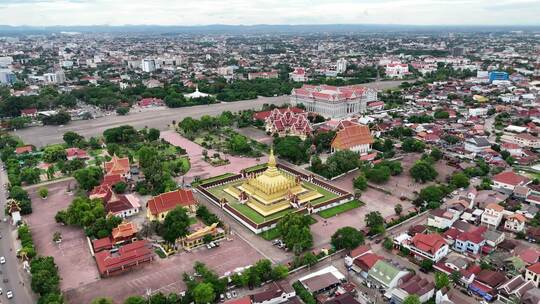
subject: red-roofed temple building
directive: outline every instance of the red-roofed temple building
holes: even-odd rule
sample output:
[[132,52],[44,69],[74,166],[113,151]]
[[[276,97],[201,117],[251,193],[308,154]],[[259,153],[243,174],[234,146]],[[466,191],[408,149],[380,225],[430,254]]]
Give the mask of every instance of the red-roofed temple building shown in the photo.
[[301,104],[303,104],[308,112],[315,112],[325,117],[336,118],[348,117],[357,114],[366,112],[367,108],[367,102],[377,101],[377,94],[376,90],[359,85],[355,85],[339,87],[326,85],[314,86],[316,85],[303,85],[301,88],[293,89],[290,98],[291,105],[295,106]]
[[162,221],[164,220],[168,212],[179,206],[186,208],[189,213],[194,213],[196,210],[197,202],[191,190],[179,189],[165,193],[155,196],[147,202],[147,218],[151,221],[155,220]]
[[153,261],[154,255],[148,242],[144,240],[140,240],[123,246],[116,250],[96,252],[95,257],[100,276],[105,277],[121,273],[129,270],[142,264]]

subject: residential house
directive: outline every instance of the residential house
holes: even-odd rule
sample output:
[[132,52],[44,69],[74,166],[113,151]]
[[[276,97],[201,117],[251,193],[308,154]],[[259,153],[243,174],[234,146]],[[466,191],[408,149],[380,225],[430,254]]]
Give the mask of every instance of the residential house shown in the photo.
[[106,162],[104,164],[104,168],[107,176],[108,175],[113,175],[118,174],[125,178],[129,178],[130,174],[130,165],[128,157],[120,158],[115,155],[114,154],[111,160],[112,161]]
[[498,300],[503,303],[508,304],[512,303],[512,299],[521,299],[525,295],[528,290],[535,288],[534,284],[530,281],[525,280],[521,275],[517,275],[512,278],[497,288],[498,296]]
[[526,268],[525,275],[525,279],[534,283],[535,287],[539,287],[540,285],[540,262],[538,262]]
[[368,126],[366,125],[358,125],[354,124],[354,125],[349,126],[342,129],[337,132],[336,135],[332,141],[331,146],[333,152],[341,150],[348,150],[362,154],[366,154],[370,152],[374,141]]
[[494,189],[506,193],[512,193],[517,185],[527,185],[530,181],[528,178],[517,174],[512,171],[505,171],[493,176],[492,180]]
[[514,214],[507,217],[505,222],[504,225],[505,230],[511,231],[512,232],[521,232],[524,230],[525,226],[526,219],[524,215],[517,213]]
[[482,224],[495,229],[499,226],[503,218],[504,212],[503,214],[504,208],[504,207],[494,203],[490,203],[485,209],[483,215],[482,213],[481,222]]
[[85,150],[73,147],[71,148],[67,148],[66,150],[66,154],[67,160],[80,159],[87,159],[89,158],[87,153]]
[[301,279],[300,281],[305,288],[310,292],[315,295],[332,290],[339,286],[341,283],[340,279],[333,274],[333,272],[327,272],[319,274],[309,277],[305,279]]
[[540,148],[540,137],[531,135],[532,134],[527,133],[523,133],[515,134],[507,133],[502,136],[501,139],[503,141],[516,144],[521,147],[536,149]]
[[464,149],[469,152],[474,153],[478,153],[482,152],[486,149],[490,148],[491,144],[486,137],[481,137],[477,136],[477,137],[470,138],[465,141]]
[[163,221],[168,212],[172,210],[177,207],[181,207],[186,208],[189,213],[194,214],[196,211],[197,202],[191,190],[179,189],[165,193],[155,196],[147,202],[146,206],[147,208],[147,218],[151,221],[155,220],[159,221]]
[[497,288],[504,284],[507,280],[505,274],[501,272],[484,269],[476,276],[473,282],[469,284],[468,289],[482,297],[488,301],[494,300]]
[[284,282],[283,283],[277,282],[273,282],[269,284],[264,291],[254,294],[250,296],[252,304],[277,304],[287,302],[292,298],[296,296],[296,292],[288,283]]
[[483,246],[485,245],[486,241],[483,236],[484,232],[487,230],[486,227],[478,227],[470,231],[463,232],[458,234],[453,244],[453,249],[458,252],[463,253],[477,254],[481,251]]
[[450,227],[459,217],[460,213],[453,210],[446,210],[438,208],[439,209],[434,209],[429,212],[427,222],[427,226],[428,226],[440,229],[446,229]]
[[447,255],[449,250],[449,246],[448,245],[442,236],[436,233],[427,234],[423,233],[419,233],[414,236],[409,242],[405,242],[404,246],[410,250],[412,254],[414,254],[417,259],[428,259],[434,262],[437,262]]
[[483,236],[486,241],[486,245],[487,245],[493,248],[497,247],[497,246],[505,240],[505,234],[502,232],[495,230],[486,230],[483,235]]
[[400,304],[410,295],[416,295],[419,299],[422,304],[426,302],[433,297],[435,290],[435,286],[433,282],[421,277],[421,276],[410,273],[403,278],[403,282],[396,288],[391,291],[391,298],[390,302],[396,304]]
[[403,282],[403,278],[409,273],[383,260],[378,260],[372,268],[368,272],[368,280],[376,286],[381,287],[385,289],[390,289],[394,288],[399,285]]

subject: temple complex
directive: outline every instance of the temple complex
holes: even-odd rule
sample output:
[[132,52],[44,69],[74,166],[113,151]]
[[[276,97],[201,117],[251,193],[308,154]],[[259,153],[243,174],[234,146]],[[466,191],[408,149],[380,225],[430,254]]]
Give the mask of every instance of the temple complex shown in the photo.
[[272,149],[269,156],[268,167],[264,172],[257,174],[251,174],[243,184],[239,185],[233,185],[223,190],[239,200],[239,202],[245,204],[260,214],[265,217],[292,207],[296,208],[307,202],[308,202],[324,196],[317,191],[308,189],[304,187],[300,178],[277,168],[276,159]]

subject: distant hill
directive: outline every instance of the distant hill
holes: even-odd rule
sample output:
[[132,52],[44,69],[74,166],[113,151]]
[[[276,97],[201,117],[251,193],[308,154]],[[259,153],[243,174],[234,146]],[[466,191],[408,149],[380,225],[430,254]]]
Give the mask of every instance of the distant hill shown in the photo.
[[0,25],[0,35],[43,34],[66,32],[97,33],[152,33],[163,34],[172,33],[225,34],[225,33],[236,34],[267,33],[314,33],[321,32],[336,33],[359,32],[462,32],[501,32],[516,31],[520,30],[525,31],[540,31],[540,26],[460,26],[442,25],[438,26],[404,25],[348,24],[300,25],[226,25],[217,24],[213,25],[187,26],[132,25],[116,26],[101,25],[87,26],[51,26],[45,27]]

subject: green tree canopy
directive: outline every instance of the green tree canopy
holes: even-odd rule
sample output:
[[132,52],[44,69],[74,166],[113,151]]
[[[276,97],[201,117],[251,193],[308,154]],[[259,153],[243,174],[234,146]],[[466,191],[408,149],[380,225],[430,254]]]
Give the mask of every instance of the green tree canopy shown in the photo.
[[167,214],[161,228],[161,236],[167,241],[171,243],[175,243],[177,239],[184,236],[188,234],[189,222],[189,218],[185,209],[185,208],[178,206]]
[[214,290],[212,285],[208,283],[199,283],[193,290],[193,294],[194,300],[196,304],[204,304],[213,303],[215,296]]
[[344,249],[351,250],[364,243],[364,236],[361,232],[356,229],[352,227],[347,226],[337,230],[331,237],[331,243],[335,248],[337,250]]
[[297,254],[301,252],[306,249],[310,248],[313,244],[312,236],[309,225],[310,225],[310,218],[296,213],[289,213],[279,220],[277,227],[287,248],[291,249]]
[[434,180],[437,177],[438,173],[430,162],[423,160],[419,160],[412,166],[409,172],[415,181],[425,183],[425,182]]

